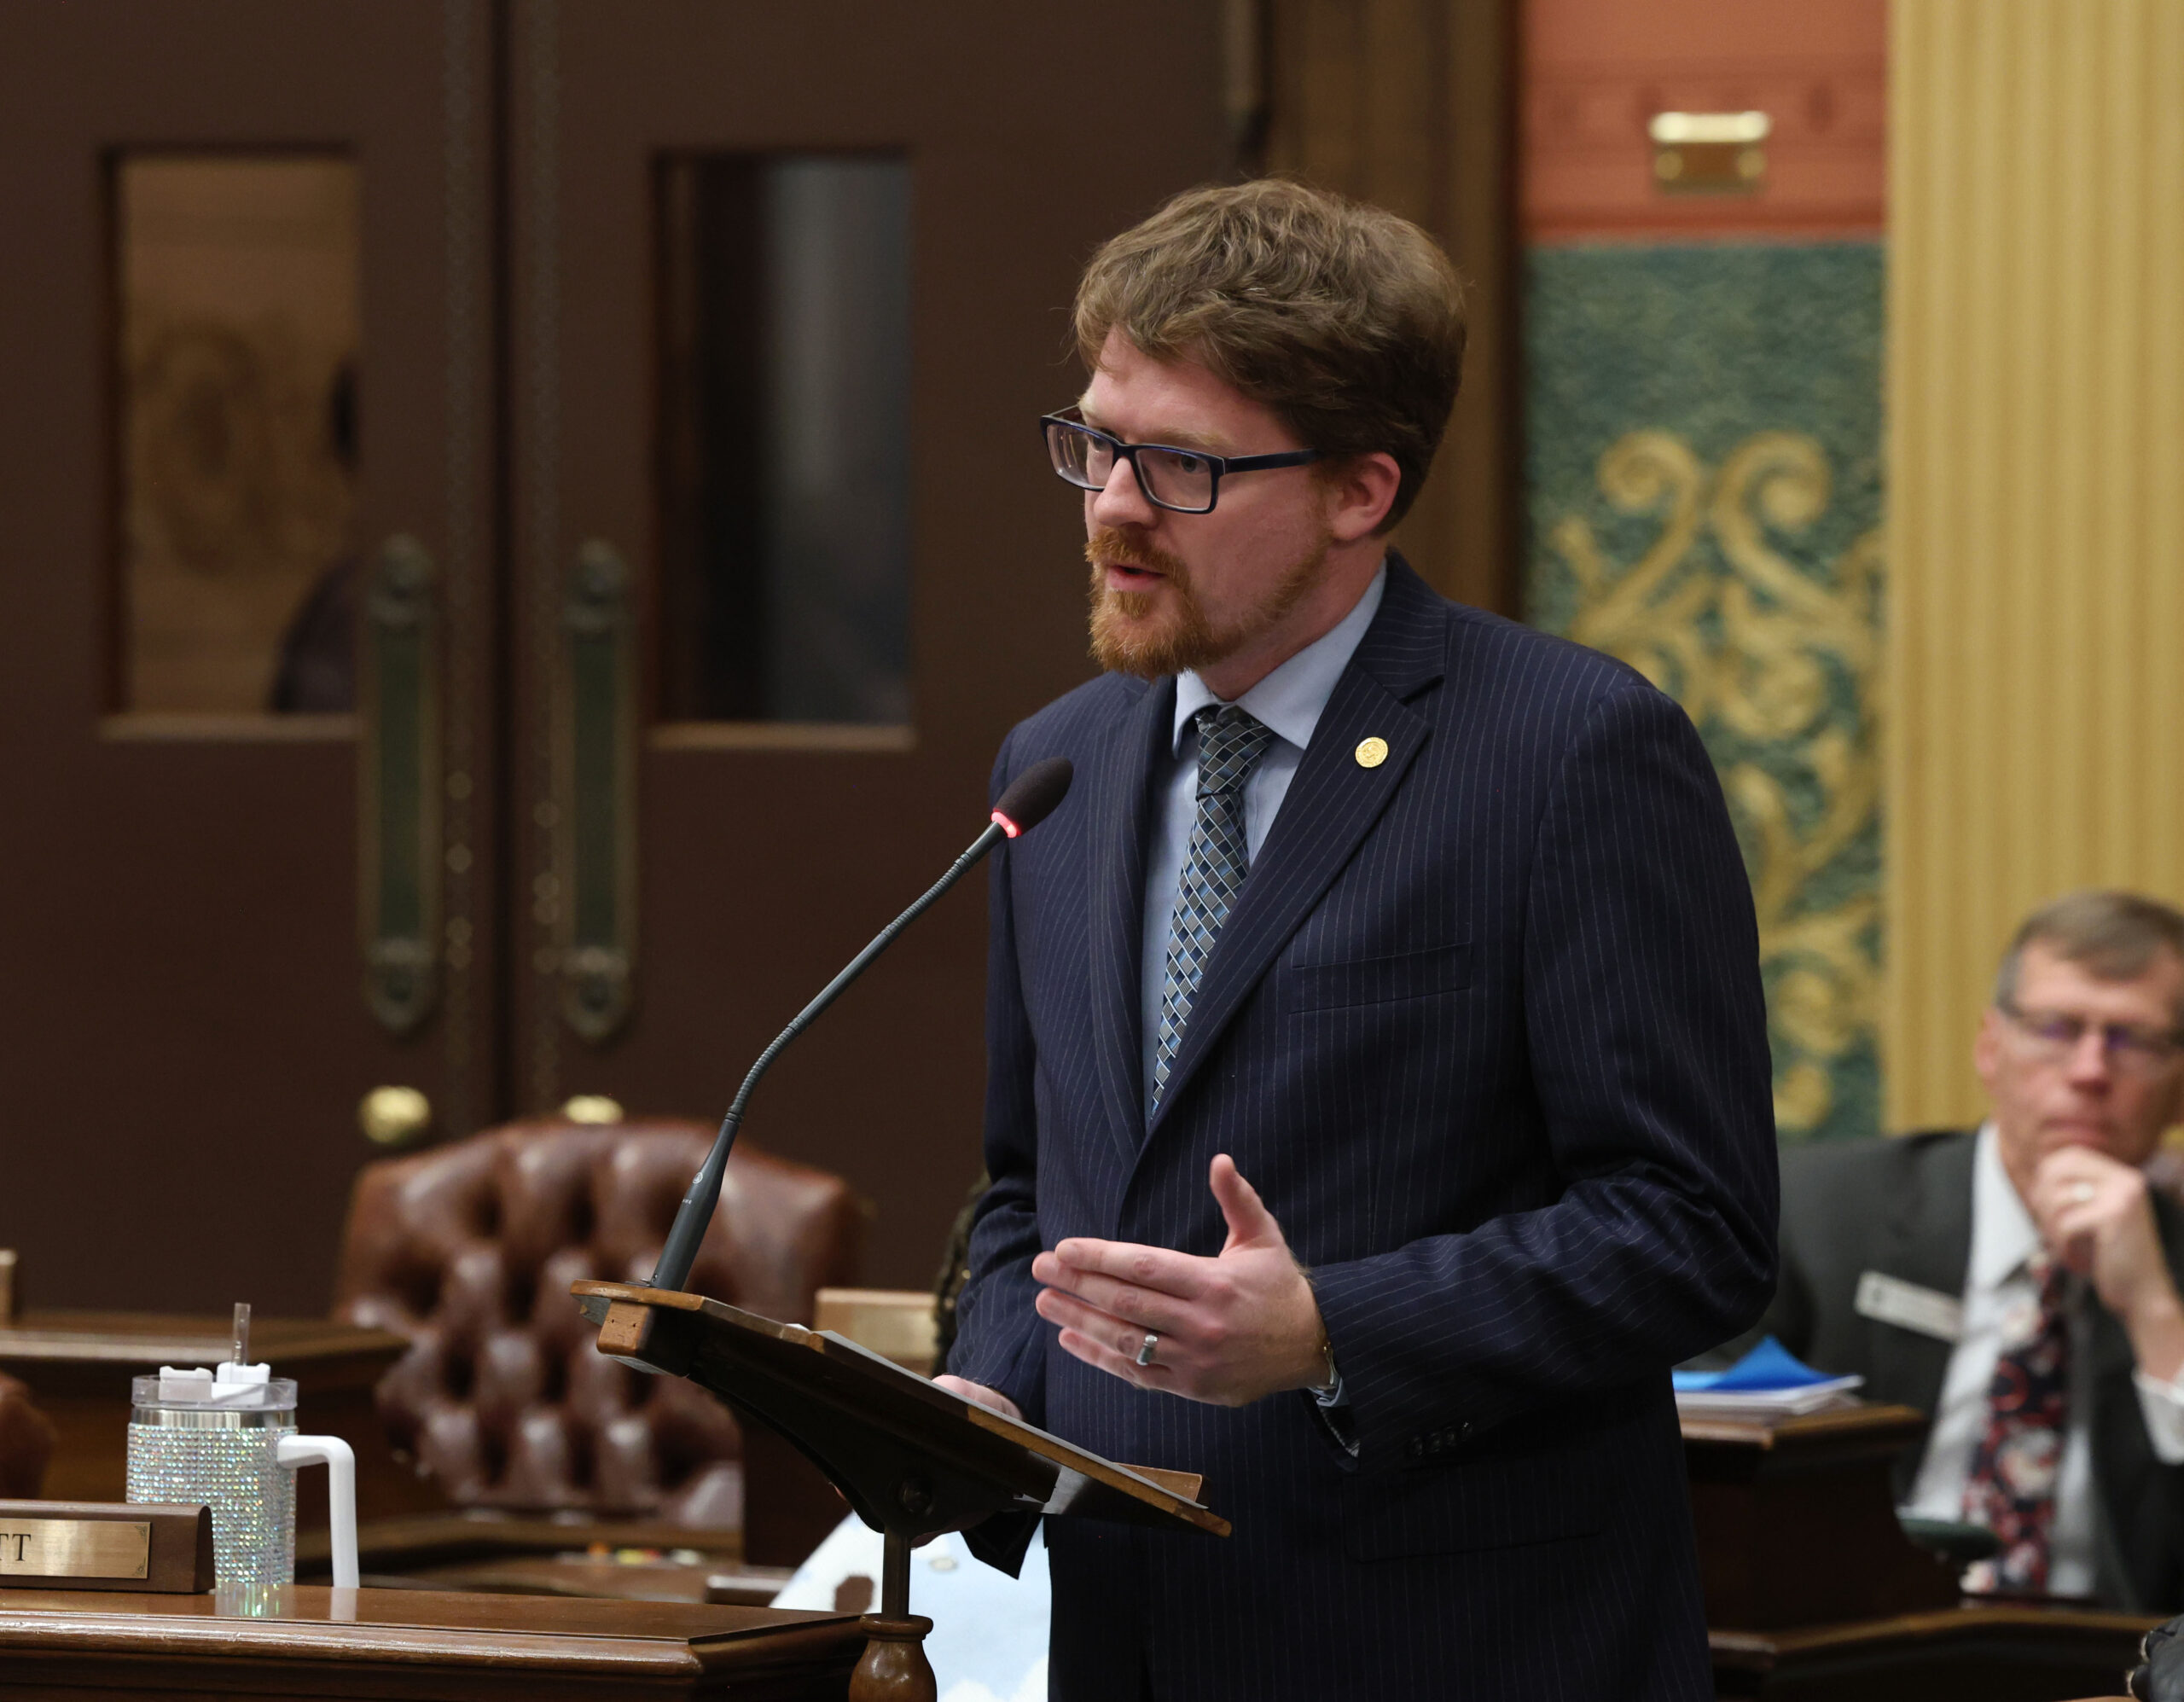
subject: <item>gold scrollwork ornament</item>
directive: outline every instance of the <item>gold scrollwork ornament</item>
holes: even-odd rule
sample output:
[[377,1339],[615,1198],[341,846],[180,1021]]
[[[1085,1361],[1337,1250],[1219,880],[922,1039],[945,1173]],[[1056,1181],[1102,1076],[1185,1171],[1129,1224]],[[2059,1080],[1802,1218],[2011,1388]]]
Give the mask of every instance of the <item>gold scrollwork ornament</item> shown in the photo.
[[1739,753],[1723,765],[1723,785],[1745,843],[1776,1048],[1777,1125],[1790,1135],[1815,1130],[1833,1108],[1833,1064],[1873,1036],[1878,1005],[1877,893],[1865,890],[1822,904],[1812,895],[1878,819],[1879,788],[1880,533],[1869,530],[1818,572],[1801,565],[1770,543],[1769,533],[1799,533],[1827,513],[1833,491],[1826,453],[1811,437],[1776,430],[1753,434],[1711,469],[1674,433],[1648,428],[1625,433],[1600,457],[1598,489],[1618,514],[1658,519],[1655,538],[1627,566],[1611,563],[1586,519],[1568,515],[1548,534],[1579,592],[1568,636],[1623,659],[1679,701],[1709,741]]

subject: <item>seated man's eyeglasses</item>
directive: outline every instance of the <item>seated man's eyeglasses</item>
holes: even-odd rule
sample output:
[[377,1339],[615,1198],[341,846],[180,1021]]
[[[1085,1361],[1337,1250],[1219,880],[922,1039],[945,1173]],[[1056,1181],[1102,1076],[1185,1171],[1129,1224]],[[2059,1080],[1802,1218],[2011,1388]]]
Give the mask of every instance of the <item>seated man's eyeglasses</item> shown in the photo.
[[2007,1002],[1997,1006],[2018,1030],[2029,1049],[2040,1055],[2060,1060],[2076,1050],[2089,1029],[2099,1032],[2108,1065],[2120,1073],[2150,1075],[2171,1064],[2184,1048],[2184,1038],[2174,1031],[2152,1030],[2123,1023],[2095,1024],[2075,1013],[2022,1010]]
[[1040,419],[1054,472],[1066,482],[1088,491],[1103,491],[1118,459],[1129,460],[1141,492],[1154,505],[1180,514],[1205,514],[1214,509],[1222,478],[1234,473],[1304,465],[1321,458],[1327,452],[1311,450],[1240,457],[1226,457],[1175,446],[1128,444],[1083,423],[1074,408]]

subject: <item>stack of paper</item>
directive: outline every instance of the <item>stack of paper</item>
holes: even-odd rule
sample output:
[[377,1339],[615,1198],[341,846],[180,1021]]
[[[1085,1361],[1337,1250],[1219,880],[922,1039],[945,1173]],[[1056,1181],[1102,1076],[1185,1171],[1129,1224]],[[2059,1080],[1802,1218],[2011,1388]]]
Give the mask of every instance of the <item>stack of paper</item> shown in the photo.
[[1802,1363],[1770,1334],[1728,1369],[1716,1372],[1676,1372],[1671,1374],[1680,1414],[1727,1418],[1798,1415],[1835,1404],[1837,1398],[1862,1385],[1862,1376],[1832,1377]]

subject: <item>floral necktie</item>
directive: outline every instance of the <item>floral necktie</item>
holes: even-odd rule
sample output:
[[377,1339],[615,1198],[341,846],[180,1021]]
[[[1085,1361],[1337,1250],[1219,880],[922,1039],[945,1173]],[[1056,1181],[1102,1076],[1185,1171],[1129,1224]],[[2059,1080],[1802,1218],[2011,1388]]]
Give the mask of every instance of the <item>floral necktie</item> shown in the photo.
[[2001,1543],[1999,1554],[1967,1569],[1964,1582],[1968,1591],[2001,1594],[2044,1593],[2048,1587],[2055,1490],[2065,1444],[2071,1324],[2065,1303],[2066,1271],[2042,1251],[2027,1268],[2038,1288],[2038,1303],[2022,1304],[2005,1324],[2005,1339],[1989,1389],[1989,1414],[1966,1479],[1963,1517],[1991,1531]]

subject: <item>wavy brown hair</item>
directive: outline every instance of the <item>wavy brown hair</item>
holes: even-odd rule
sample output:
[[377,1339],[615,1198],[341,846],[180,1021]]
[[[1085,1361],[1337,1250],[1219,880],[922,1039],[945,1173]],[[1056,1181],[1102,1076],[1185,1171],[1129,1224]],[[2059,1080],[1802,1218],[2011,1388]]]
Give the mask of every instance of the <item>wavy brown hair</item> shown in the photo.
[[1143,223],[1109,241],[1095,254],[1078,288],[1072,322],[1077,351],[1090,371],[1112,331],[1157,361],[1194,360],[1241,393],[1275,410],[1304,445],[1339,456],[1385,451],[1397,462],[1402,482],[1381,531],[1391,529],[1408,511],[1426,477],[1458,392],[1466,334],[1462,283],[1445,255],[1421,228],[1387,211],[1286,179],[1268,179],[1190,190],[1172,199]]

